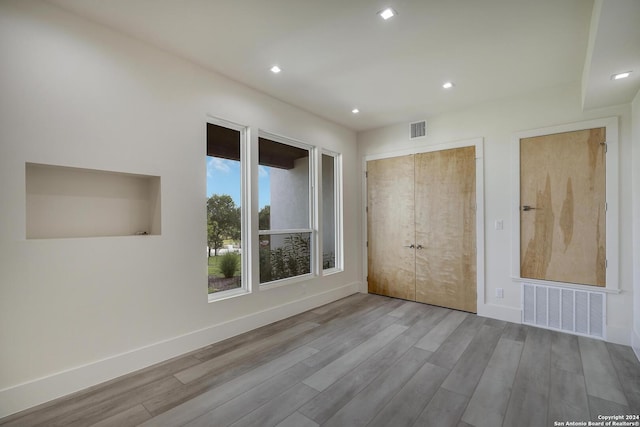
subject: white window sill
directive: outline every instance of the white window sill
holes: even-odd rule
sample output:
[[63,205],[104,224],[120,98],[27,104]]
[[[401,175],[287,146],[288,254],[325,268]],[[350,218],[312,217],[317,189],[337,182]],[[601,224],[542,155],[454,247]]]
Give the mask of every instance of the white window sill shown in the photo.
[[311,273],[307,273],[307,274],[296,276],[289,278],[281,279],[273,281],[260,284],[260,290],[266,290],[300,282],[307,281],[317,276]]
[[245,295],[249,295],[250,293],[246,288],[242,288],[235,289],[208,294],[208,302],[210,303],[229,299]]
[[322,271],[322,276],[327,276],[340,273],[344,271],[342,268],[337,268],[333,267],[335,268],[326,269]]

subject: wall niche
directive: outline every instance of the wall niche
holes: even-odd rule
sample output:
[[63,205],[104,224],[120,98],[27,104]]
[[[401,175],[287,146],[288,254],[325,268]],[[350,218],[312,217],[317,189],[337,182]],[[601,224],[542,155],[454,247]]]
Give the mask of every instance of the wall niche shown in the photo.
[[161,235],[161,197],[160,176],[153,176],[41,164],[33,163],[26,163],[26,239],[37,239],[143,235]]

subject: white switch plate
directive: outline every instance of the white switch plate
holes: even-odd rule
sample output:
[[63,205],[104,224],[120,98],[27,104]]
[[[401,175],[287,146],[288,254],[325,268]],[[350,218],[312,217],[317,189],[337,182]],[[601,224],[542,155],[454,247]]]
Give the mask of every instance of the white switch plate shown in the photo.
[[496,298],[502,298],[504,297],[503,288],[496,288]]
[[503,230],[504,227],[503,220],[496,220],[495,223],[495,230]]

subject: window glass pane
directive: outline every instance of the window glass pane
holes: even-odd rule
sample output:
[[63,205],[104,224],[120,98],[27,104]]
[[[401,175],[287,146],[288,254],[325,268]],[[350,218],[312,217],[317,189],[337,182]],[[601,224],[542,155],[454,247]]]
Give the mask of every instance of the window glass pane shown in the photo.
[[304,233],[280,234],[271,235],[268,244],[261,242],[260,251],[260,283],[264,283],[310,273],[311,271],[311,232]]
[[336,194],[335,187],[335,157],[323,154],[322,159],[322,224],[323,244],[322,265],[323,269],[328,269],[336,267],[336,226],[335,203]]
[[259,209],[269,206],[269,222],[258,221],[262,230],[310,229],[309,150],[299,148],[269,140],[265,138],[259,138]]
[[209,294],[242,287],[241,272],[241,183],[240,144],[241,132],[212,124],[207,124],[207,199],[206,203],[207,217],[208,288]]

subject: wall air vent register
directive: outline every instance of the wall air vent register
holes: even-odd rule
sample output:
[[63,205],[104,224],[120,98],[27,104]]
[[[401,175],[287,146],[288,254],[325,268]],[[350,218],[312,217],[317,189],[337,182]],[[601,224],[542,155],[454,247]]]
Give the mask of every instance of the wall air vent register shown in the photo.
[[414,122],[410,124],[410,139],[414,139],[419,138],[426,136],[426,121],[424,120],[422,121]]

